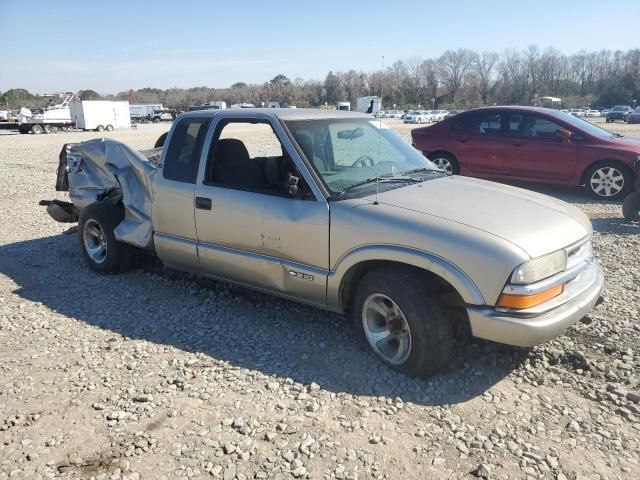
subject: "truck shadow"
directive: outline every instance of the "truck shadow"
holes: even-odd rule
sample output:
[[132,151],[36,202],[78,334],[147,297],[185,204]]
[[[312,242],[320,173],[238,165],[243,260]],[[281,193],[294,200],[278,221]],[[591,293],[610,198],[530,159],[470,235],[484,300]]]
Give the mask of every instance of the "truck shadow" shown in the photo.
[[76,235],[58,235],[0,246],[0,272],[18,285],[13,292],[26,300],[43,304],[50,310],[128,339],[142,340],[191,352],[199,352],[213,359],[228,362],[233,366],[258,371],[270,376],[288,378],[306,385],[316,382],[329,392],[391,397],[399,396],[405,401],[433,405],[455,404],[480,395],[508,375],[526,358],[529,351],[478,341],[460,346],[451,367],[445,372],[429,380],[412,379],[396,373],[385,367],[358,345],[345,317],[218,282],[200,279],[162,268],[157,261],[145,261],[141,268],[125,275],[103,276],[93,273],[83,263]]

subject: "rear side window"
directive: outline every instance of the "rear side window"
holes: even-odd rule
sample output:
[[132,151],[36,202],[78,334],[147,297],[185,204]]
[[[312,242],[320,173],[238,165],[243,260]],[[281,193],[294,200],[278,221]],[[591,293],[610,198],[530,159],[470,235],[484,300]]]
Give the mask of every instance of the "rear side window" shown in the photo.
[[168,146],[164,164],[163,173],[164,178],[171,180],[187,183],[195,183],[201,154],[204,141],[211,118],[185,118],[178,123],[175,128]]
[[501,121],[502,113],[490,111],[488,112],[481,112],[465,115],[458,118],[453,122],[452,129],[454,132],[473,135],[478,135],[497,136],[501,134]]

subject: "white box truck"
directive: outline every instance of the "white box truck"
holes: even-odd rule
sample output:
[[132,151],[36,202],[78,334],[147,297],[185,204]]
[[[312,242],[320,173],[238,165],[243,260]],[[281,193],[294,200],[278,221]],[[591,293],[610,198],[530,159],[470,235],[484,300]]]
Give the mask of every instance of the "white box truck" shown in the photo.
[[105,130],[110,131],[116,129],[131,128],[131,119],[128,101],[83,101],[77,98],[70,103],[71,120],[78,129],[102,131]]
[[131,118],[140,119],[151,119],[153,116],[156,110],[163,110],[163,104],[129,104],[130,116]]
[[376,96],[368,96],[364,97],[357,98],[356,110],[357,112],[366,113],[376,117],[380,114],[381,106],[381,101],[380,97]]

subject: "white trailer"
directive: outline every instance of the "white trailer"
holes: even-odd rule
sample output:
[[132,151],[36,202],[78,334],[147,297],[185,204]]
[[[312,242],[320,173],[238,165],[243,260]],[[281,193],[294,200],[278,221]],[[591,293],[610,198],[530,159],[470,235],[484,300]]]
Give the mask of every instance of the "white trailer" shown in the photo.
[[357,99],[356,111],[369,114],[376,117],[380,114],[381,108],[381,101],[380,97],[376,96],[367,96],[365,97],[361,97]]
[[116,129],[131,128],[131,119],[128,101],[83,101],[77,98],[71,104],[71,119],[77,128],[86,130],[109,131]]

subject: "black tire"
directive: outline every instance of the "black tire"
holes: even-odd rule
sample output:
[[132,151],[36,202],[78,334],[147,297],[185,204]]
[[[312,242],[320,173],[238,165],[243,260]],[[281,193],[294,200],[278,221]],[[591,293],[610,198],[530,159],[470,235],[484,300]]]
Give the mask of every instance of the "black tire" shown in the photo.
[[[420,272],[402,268],[380,268],[365,274],[358,285],[353,306],[353,320],[356,334],[364,345],[387,366],[405,375],[424,378],[431,376],[447,367],[453,354],[454,340],[453,325],[446,315],[440,301],[430,294],[431,283]],[[395,302],[404,316],[408,327],[411,348],[407,358],[400,364],[392,364],[382,355],[374,349],[367,339],[363,317],[363,310],[366,300],[377,294],[382,294]]]
[[108,124],[106,127],[106,130],[110,132],[114,130],[114,127],[112,125]]
[[154,117],[152,121],[154,123],[158,123],[160,122],[160,118],[158,117]]
[[625,199],[622,207],[623,215],[626,220],[636,222],[640,222],[640,191],[636,191],[628,194]]
[[[85,262],[92,270],[103,274],[120,273],[129,269],[133,259],[133,247],[117,241],[114,235],[114,228],[124,219],[124,210],[120,207],[111,203],[103,202],[96,202],[82,209],[79,218],[79,240]],[[97,224],[100,228],[106,245],[104,259],[100,261],[95,260],[88,251],[88,243],[84,238],[90,235],[84,231],[88,228]]]
[[44,130],[42,126],[36,124],[31,127],[31,133],[36,134],[42,134]]
[[103,125],[99,125],[96,127],[96,131],[101,132],[105,131],[103,130],[105,129]]
[[157,139],[154,145],[154,148],[159,148],[164,146],[168,132],[165,132]]
[[608,118],[606,118],[606,123],[610,123],[612,121]]
[[43,126],[43,130],[45,134],[49,134],[52,133],[53,130],[51,125],[46,124],[44,125]]
[[[608,200],[618,200],[624,198],[632,188],[633,176],[630,170],[626,167],[615,162],[603,161],[595,164],[588,168],[584,177],[586,186],[589,192],[594,198]],[[622,188],[614,194],[609,195],[601,194],[596,191],[592,182],[592,178],[596,171],[601,170],[602,169],[615,169],[622,175],[623,179]]]
[[458,175],[460,172],[459,164],[456,158],[452,154],[445,152],[437,152],[430,154],[427,158],[433,161],[437,161],[438,158],[446,159],[451,166],[451,172],[446,172],[452,175]]

